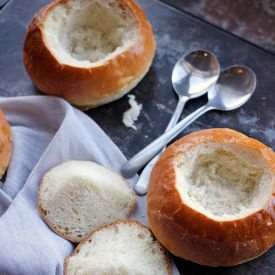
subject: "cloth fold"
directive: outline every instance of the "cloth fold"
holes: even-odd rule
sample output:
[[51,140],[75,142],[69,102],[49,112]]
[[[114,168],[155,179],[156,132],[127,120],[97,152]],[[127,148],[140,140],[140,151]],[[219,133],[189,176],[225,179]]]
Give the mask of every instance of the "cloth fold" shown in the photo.
[[[40,275],[63,274],[63,268],[64,258],[71,253],[74,247],[70,242],[60,237],[50,229],[42,219],[37,208],[37,198],[40,181],[43,174],[52,167],[67,160],[91,160],[118,172],[126,159],[122,153],[94,121],[80,111],[72,107],[62,99],[45,96],[26,96],[28,97],[0,98],[0,107],[4,112],[8,121],[12,127],[13,137],[13,150],[12,159],[5,179],[0,186],[0,274],[17,274]],[[146,197],[138,197],[138,205],[132,217],[147,225],[146,214]],[[137,177],[127,180],[132,187]],[[179,274],[173,265],[174,270],[173,274]]]

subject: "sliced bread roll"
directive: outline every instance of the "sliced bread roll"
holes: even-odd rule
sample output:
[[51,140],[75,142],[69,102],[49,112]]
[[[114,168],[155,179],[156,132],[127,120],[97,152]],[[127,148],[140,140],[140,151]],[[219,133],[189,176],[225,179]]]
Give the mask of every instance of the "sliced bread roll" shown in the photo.
[[134,208],[136,201],[136,197],[123,178],[114,172],[95,163],[87,161],[68,161],[53,168],[44,175],[39,192],[38,205],[41,215],[48,224],[56,233],[73,242],[79,242],[87,237],[90,232],[103,225],[108,224],[116,220],[127,218]]
[[167,256],[164,250],[158,241],[154,237],[149,229],[137,221],[119,221],[112,224],[102,227],[94,232],[82,243],[78,245],[70,257],[66,257],[64,267],[64,275],[96,274],[105,275],[119,275],[123,274],[140,275],[144,274],[149,275],[151,274],[162,275],[172,274],[170,264]]

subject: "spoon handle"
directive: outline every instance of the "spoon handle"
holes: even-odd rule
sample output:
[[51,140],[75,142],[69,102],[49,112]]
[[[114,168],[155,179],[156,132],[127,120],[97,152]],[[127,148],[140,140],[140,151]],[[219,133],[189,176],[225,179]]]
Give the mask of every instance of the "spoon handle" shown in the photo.
[[149,161],[168,143],[184,129],[206,112],[214,108],[209,104],[204,105],[182,120],[174,127],[170,130],[166,132],[146,147],[124,164],[121,171],[123,176],[127,178],[131,177],[145,165]]
[[138,180],[135,185],[135,192],[140,195],[144,195],[147,193],[147,189],[149,182],[151,172],[153,168],[153,167],[158,160],[160,156],[160,153],[159,153],[147,164],[140,175]]
[[[154,165],[158,160],[160,156],[161,153],[159,153],[146,165],[139,177],[138,181],[137,181],[135,186],[135,190],[139,195],[143,195],[146,194],[149,181],[149,176],[150,178],[151,171]],[[166,128],[165,132],[169,131],[169,130],[175,126],[180,117],[185,105],[189,98],[187,97],[180,97],[174,112]],[[166,149],[164,147],[162,151]]]
[[171,129],[175,126],[178,121],[186,103],[189,99],[188,97],[180,97],[178,101],[177,105],[171,118],[165,130],[165,132],[169,131]]

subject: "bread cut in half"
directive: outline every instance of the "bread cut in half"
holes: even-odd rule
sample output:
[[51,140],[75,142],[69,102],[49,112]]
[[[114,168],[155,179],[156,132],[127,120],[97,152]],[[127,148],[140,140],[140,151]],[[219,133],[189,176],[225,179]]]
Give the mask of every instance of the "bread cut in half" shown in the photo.
[[172,274],[170,263],[165,251],[160,244],[154,237],[149,229],[137,221],[119,221],[112,224],[102,227],[94,232],[82,243],[78,245],[71,256],[65,258],[64,271],[64,275],[82,275],[87,274],[110,275],[120,275],[124,274],[139,275],[165,275]]
[[62,97],[82,109],[87,109],[111,102],[121,97],[137,85],[147,72],[152,62],[155,51],[155,43],[152,28],[143,11],[133,0],[55,0],[41,9],[32,19],[26,34],[23,52],[23,59],[26,70],[37,87],[46,94]]
[[164,152],[152,171],[148,191],[148,216],[153,233],[167,249],[175,255],[203,265],[216,266],[223,266],[236,265],[250,260],[260,255],[275,244],[275,199],[274,195],[275,181],[275,156],[272,150],[258,141],[230,129],[210,129],[196,132],[182,138],[173,144]]
[[39,191],[38,204],[39,210],[43,218],[54,231],[61,236],[73,242],[79,242],[87,237],[89,233],[101,226],[110,223],[119,219],[125,219],[130,215],[136,203],[136,197],[124,179],[114,172],[93,162],[85,161],[67,161],[53,168],[44,175]]
[[10,162],[11,157],[12,153],[12,134],[11,129],[3,113],[0,108],[0,179],[2,178],[5,173]]

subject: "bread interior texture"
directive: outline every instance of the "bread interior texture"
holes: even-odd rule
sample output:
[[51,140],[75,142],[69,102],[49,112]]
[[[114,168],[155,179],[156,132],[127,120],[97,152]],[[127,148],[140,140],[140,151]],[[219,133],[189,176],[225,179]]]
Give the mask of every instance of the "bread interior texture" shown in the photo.
[[272,182],[274,177],[264,161],[256,151],[236,145],[232,145],[217,143],[208,143],[193,147],[177,159],[176,172],[176,185],[183,201],[192,208],[216,220],[231,220],[241,218],[250,214],[262,208],[267,202],[272,192]]
[[81,248],[78,254],[70,257],[68,264],[68,270],[67,274],[81,274],[122,275],[131,274],[135,275],[142,274],[149,274],[168,275],[167,264],[164,257],[164,254],[159,243],[154,240],[150,232],[134,224],[119,224],[108,228],[102,229],[94,233],[91,239],[86,242]]
[[81,67],[87,67],[100,65],[109,59],[122,52],[130,46],[134,42],[137,37],[137,24],[131,12],[125,7],[119,5],[119,1],[109,0],[87,0],[73,1],[71,0],[65,3],[60,4],[49,11],[44,24],[44,39],[48,47],[60,63]]
[[118,219],[123,219],[127,217],[134,203],[135,199],[131,190],[120,176],[101,166],[91,162],[79,161],[68,161],[52,169],[44,176],[40,194],[42,206],[47,212],[47,218],[55,228],[67,236],[81,239],[86,237],[90,232],[103,225],[114,221]]

